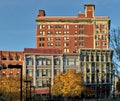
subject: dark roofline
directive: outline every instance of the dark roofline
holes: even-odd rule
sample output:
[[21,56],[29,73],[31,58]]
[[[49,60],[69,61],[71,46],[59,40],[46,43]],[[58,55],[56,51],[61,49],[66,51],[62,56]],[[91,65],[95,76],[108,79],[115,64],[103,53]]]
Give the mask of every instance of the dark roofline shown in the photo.
[[24,48],[24,53],[34,53],[47,54],[63,54],[62,50],[52,49],[43,49],[31,48]]

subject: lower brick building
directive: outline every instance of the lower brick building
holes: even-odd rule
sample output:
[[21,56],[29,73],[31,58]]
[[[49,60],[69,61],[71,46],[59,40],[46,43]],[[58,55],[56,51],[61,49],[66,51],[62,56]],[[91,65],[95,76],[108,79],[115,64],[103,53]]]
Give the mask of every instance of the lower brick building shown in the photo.
[[4,76],[19,76],[20,74],[20,69],[16,68],[9,68],[8,65],[22,65],[23,68],[24,55],[23,52],[15,51],[0,51],[0,68],[1,72],[0,73],[1,74],[0,77],[1,75]]
[[[25,48],[24,51],[24,74],[26,74],[26,72],[29,76],[33,77],[33,80],[32,85],[36,87],[36,93],[41,94],[48,94],[50,90],[48,85],[51,84],[51,85],[53,84],[54,76],[60,72],[65,72],[69,70],[73,70],[76,72],[82,71],[83,75],[83,85],[92,89],[96,91],[96,93],[97,94],[93,96],[106,97],[107,97],[111,95],[111,91],[113,83],[112,80],[113,77],[112,76],[113,74],[112,69],[112,56],[113,52],[112,50],[92,49],[80,49],[78,53],[74,53],[70,54],[71,53],[64,53],[63,55],[62,51],[58,50],[53,50],[47,49],[49,50],[41,49],[37,49]],[[96,95],[98,94],[99,92],[99,95]]]

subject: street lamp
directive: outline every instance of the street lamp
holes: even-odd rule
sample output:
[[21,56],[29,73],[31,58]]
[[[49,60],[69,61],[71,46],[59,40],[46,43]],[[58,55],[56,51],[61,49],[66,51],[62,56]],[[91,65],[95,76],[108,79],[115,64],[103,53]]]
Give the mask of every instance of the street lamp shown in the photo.
[[[34,95],[33,94],[32,99],[34,97],[34,101],[35,101],[35,90],[35,86],[31,86],[29,87],[34,89],[34,91],[30,91],[34,93]],[[32,89],[31,88],[31,90],[32,90]]]
[[96,92],[97,98],[96,96],[97,100],[98,101],[98,80],[99,82],[98,74],[99,70],[97,68],[96,72],[96,76],[97,82]]
[[27,84],[30,83],[30,101],[31,101],[31,80],[24,80],[25,83],[26,81],[26,101],[28,100],[27,97],[27,90],[28,92],[27,88]]

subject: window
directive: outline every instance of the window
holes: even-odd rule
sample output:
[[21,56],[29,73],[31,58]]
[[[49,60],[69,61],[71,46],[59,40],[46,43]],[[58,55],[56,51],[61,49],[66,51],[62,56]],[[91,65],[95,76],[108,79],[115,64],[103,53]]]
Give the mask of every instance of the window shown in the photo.
[[46,75],[50,77],[51,75],[50,69],[49,71],[47,68],[46,73]]
[[53,38],[52,37],[48,37],[48,41],[53,41]]
[[102,33],[105,34],[106,34],[106,30],[103,30]]
[[78,34],[84,34],[84,31],[82,30],[78,32],[80,33]]
[[64,37],[64,40],[69,40],[69,37]]
[[69,46],[69,43],[64,43],[65,48],[67,46]]
[[99,28],[99,25],[96,25],[96,28]]
[[64,34],[69,34],[69,31],[64,31]]
[[56,43],[56,46],[61,46],[61,44],[60,43]]
[[39,70],[36,70],[36,76],[39,76]]
[[46,69],[45,69],[43,70],[42,71],[42,76],[46,76]]
[[84,25],[79,25],[79,28],[84,28]]
[[98,42],[96,42],[96,46],[100,46],[100,43]]
[[42,87],[42,81],[41,80],[37,80],[36,82],[36,86],[40,88]]
[[80,54],[80,61],[84,61],[84,55],[82,54]]
[[56,58],[54,60],[54,65],[59,65],[60,63],[60,59]]
[[107,53],[106,55],[106,62],[110,61],[109,60],[109,57]]
[[106,40],[107,38],[104,34],[102,37],[102,40]]
[[36,76],[40,77],[41,75],[42,77],[42,70],[38,69],[36,71]]
[[28,70],[28,75],[32,77],[33,77],[33,70]]
[[46,27],[44,25],[40,25],[40,29],[44,29]]
[[44,41],[46,39],[42,37],[38,39],[40,40],[38,41]]
[[2,60],[7,60],[7,57],[6,56],[2,56]]
[[104,61],[104,57],[105,56],[101,55],[101,61]]
[[77,34],[79,32],[75,31],[74,34]]
[[16,58],[16,60],[20,60],[20,56],[17,55]]
[[48,35],[52,35],[54,33],[52,31],[48,31]]
[[61,34],[61,31],[56,31],[56,34],[59,35]]
[[79,45],[80,46],[84,46],[84,42],[80,42]]
[[58,41],[62,39],[60,37],[56,37],[56,41]]
[[46,65],[46,59],[44,58],[42,58],[42,65]]
[[44,31],[40,31],[39,35],[40,34],[41,35],[45,35],[45,32]]
[[37,59],[36,62],[37,65],[42,65],[42,59]]
[[91,59],[91,61],[94,61],[94,56],[92,54]]
[[73,26],[76,28],[77,28],[77,25]]
[[64,25],[65,30],[66,29],[69,29],[69,25]]
[[48,29],[50,29],[54,27],[52,25],[48,25]]
[[3,63],[1,68],[0,69],[7,69],[6,64]]
[[79,40],[84,40],[84,37],[79,37]]
[[9,60],[14,60],[14,57],[10,55],[9,58]]
[[102,28],[105,29],[106,27],[105,23],[103,26],[102,24]]
[[48,43],[48,46],[51,47],[53,46],[53,43]]
[[74,40],[77,40],[77,37],[75,37]]
[[61,28],[61,26],[59,25],[54,26],[57,28]]
[[64,63],[64,65],[65,65],[68,66],[66,65],[71,66],[76,66],[77,62],[76,59],[66,59]]
[[86,55],[86,61],[89,61],[89,55]]
[[37,59],[36,62],[37,65],[51,65],[51,60],[46,58],[39,58],[41,59]]
[[64,52],[69,52],[69,49],[64,49]]
[[108,44],[105,42],[103,42],[102,46],[106,46]]
[[100,40],[100,36],[96,35],[98,36],[95,36],[96,41],[97,40]]
[[97,29],[96,34],[99,34],[99,31]]
[[44,47],[44,43],[40,43],[39,46],[40,47]]
[[46,59],[46,64],[49,65],[51,64],[51,60],[50,59]]
[[99,61],[99,55],[96,56],[96,61]]
[[33,59],[32,58],[28,58],[26,61],[26,64],[31,66],[32,64],[33,66]]

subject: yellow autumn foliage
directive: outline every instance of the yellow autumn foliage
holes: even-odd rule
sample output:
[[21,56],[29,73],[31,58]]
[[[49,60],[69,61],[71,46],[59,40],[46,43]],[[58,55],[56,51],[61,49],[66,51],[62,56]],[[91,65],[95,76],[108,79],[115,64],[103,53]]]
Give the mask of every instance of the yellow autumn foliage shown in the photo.
[[69,71],[65,73],[60,73],[60,74],[55,76],[54,81],[54,83],[52,87],[51,93],[54,95],[59,96],[57,95],[68,96],[76,96],[80,94],[81,94],[81,93],[84,89],[84,87],[82,85],[82,80],[81,75],[83,74],[79,73],[74,73],[74,71]]
[[[0,80],[0,93],[7,93],[5,94],[9,95],[9,97],[11,96],[12,101],[16,101],[16,100],[20,99],[20,78],[18,77],[1,77]],[[22,93],[23,99],[25,97],[26,83],[24,82],[25,78],[23,78],[22,87]],[[9,98],[7,99],[9,100]]]

